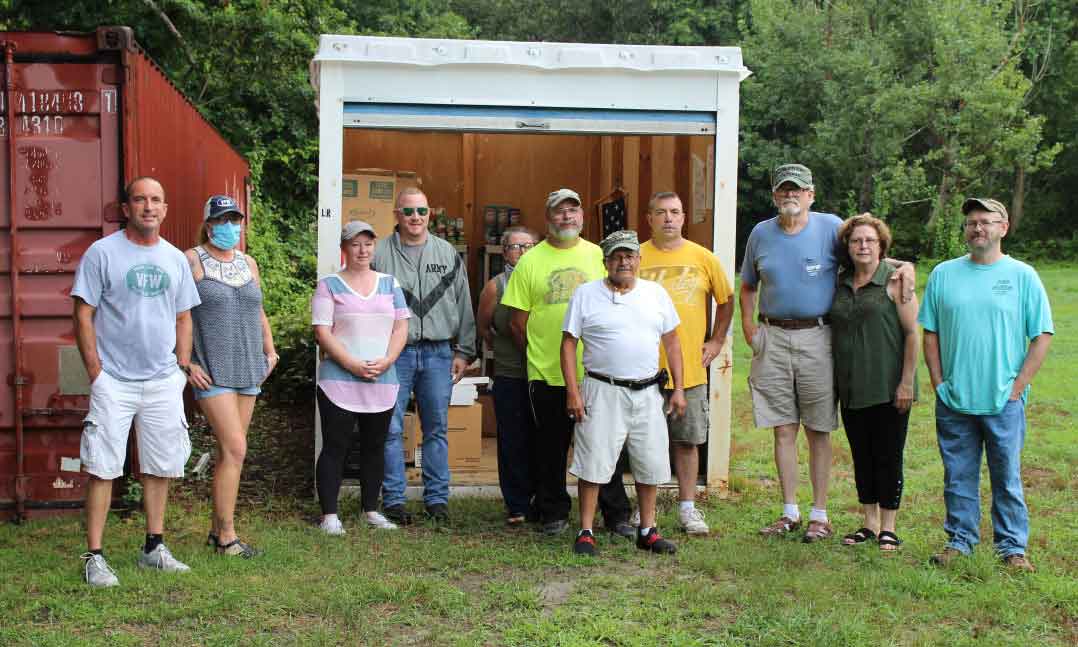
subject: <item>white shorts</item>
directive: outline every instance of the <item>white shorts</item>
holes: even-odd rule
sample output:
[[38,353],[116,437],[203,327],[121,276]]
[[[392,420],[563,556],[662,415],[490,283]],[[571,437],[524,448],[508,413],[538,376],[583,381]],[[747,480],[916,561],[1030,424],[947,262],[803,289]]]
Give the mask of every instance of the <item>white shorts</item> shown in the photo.
[[586,411],[586,419],[575,424],[573,462],[569,472],[578,478],[593,483],[606,483],[612,478],[623,446],[627,447],[634,481],[647,485],[657,485],[670,481],[669,442],[663,398],[658,385],[637,391],[614,385],[586,376],[582,388],[582,396]]
[[182,395],[187,378],[178,369],[168,377],[152,380],[127,382],[116,379],[102,371],[91,385],[89,411],[84,421],[80,450],[81,461],[85,471],[99,478],[109,480],[122,475],[130,427],[133,420],[136,430],[140,473],[161,477],[182,477],[191,452],[191,448]]

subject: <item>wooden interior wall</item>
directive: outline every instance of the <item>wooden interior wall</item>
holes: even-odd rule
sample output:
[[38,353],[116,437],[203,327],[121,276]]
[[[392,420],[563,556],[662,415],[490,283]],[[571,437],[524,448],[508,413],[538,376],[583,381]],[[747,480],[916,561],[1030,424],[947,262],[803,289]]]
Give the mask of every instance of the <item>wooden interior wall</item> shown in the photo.
[[[545,230],[544,202],[548,192],[560,187],[568,187],[580,192],[586,212],[584,237],[597,243],[601,232],[594,205],[618,187],[626,191],[628,227],[638,231],[642,241],[651,237],[645,216],[649,195],[658,190],[674,190],[681,194],[686,212],[686,237],[710,249],[712,244],[712,226],[714,138],[703,136],[613,136],[419,132],[345,129],[344,169],[375,168],[417,172],[432,207],[445,207],[450,217],[464,217],[469,247],[468,273],[472,279],[473,299],[477,297],[481,267],[480,248],[486,243],[482,209],[487,204],[510,205],[521,209],[523,224],[543,234]],[[704,220],[694,224],[694,213]]]
[[445,207],[449,216],[469,218],[464,200],[464,180],[461,133],[370,130],[366,129],[345,129],[343,158],[345,171],[361,168],[377,168],[398,171],[415,171],[422,180],[422,187],[432,207]]

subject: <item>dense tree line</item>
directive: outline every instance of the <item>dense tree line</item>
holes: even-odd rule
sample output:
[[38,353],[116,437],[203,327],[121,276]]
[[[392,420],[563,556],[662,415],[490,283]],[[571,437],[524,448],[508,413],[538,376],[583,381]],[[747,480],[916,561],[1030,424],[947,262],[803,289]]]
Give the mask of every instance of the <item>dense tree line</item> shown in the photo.
[[795,159],[813,167],[819,187],[817,207],[845,215],[868,209],[888,219],[896,229],[898,256],[939,259],[959,249],[956,209],[963,195],[996,195],[1010,205],[1014,222],[1010,245],[1031,256],[1078,257],[1078,240],[1066,221],[1070,188],[1078,183],[1078,110],[1078,5],[1069,0],[383,0],[0,0],[0,29],[90,30],[104,24],[132,26],[140,43],[252,164],[256,190],[251,244],[265,270],[269,311],[300,352],[305,353],[307,296],[314,281],[317,121],[307,69],[321,33],[336,33],[506,40],[741,46],[752,76],[742,84],[738,228],[743,241],[753,223],[770,213],[769,174],[775,163]]

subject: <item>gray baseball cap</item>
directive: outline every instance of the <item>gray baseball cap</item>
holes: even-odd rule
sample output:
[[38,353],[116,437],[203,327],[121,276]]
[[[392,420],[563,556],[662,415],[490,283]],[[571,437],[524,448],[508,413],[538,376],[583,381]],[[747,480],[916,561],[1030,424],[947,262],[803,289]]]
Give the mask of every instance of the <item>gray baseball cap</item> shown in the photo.
[[773,191],[777,191],[780,185],[785,182],[792,182],[802,188],[808,188],[813,186],[813,181],[811,172],[806,166],[799,164],[785,164],[775,168],[773,175]]
[[354,220],[347,223],[343,228],[341,233],[340,242],[343,243],[350,240],[358,235],[362,233],[367,233],[376,238],[377,236],[372,226],[366,222],[358,220]]
[[568,188],[561,188],[550,193],[546,201],[546,210],[550,210],[565,200],[570,199],[575,201],[580,206],[582,202],[578,193]]
[[1009,221],[1009,215],[1004,205],[995,199],[987,198],[968,198],[963,202],[962,209],[962,213],[967,216],[973,209],[978,208],[987,212],[999,213],[1004,219]]
[[603,254],[604,258],[608,257],[615,251],[619,249],[625,249],[636,252],[640,250],[640,245],[637,233],[631,230],[619,230],[610,234],[599,243]]

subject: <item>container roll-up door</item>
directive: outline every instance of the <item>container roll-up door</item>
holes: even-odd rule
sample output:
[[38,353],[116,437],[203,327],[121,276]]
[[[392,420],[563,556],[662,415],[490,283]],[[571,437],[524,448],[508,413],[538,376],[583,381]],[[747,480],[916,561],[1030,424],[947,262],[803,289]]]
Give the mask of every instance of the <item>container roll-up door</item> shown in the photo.
[[344,109],[344,127],[360,128],[509,132],[651,135],[714,135],[716,127],[716,114],[712,112],[535,108],[506,106],[502,107],[370,103],[347,102]]

